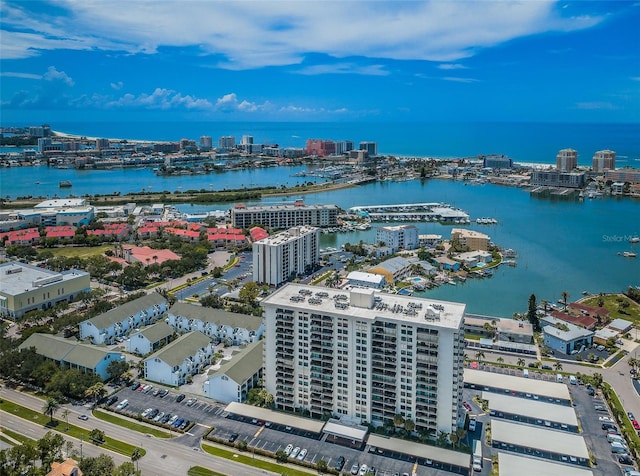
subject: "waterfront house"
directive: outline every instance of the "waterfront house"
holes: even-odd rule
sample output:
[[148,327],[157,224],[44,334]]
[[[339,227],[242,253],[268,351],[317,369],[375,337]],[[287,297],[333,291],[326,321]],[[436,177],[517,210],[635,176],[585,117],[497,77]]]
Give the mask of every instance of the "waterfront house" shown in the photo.
[[145,355],[156,350],[170,342],[171,338],[175,333],[174,329],[163,321],[160,321],[138,332],[132,333],[126,341],[126,350],[137,355]]
[[185,303],[177,302],[169,309],[166,322],[179,333],[198,331],[217,341],[225,341],[232,345],[237,345],[254,342],[260,339],[264,331],[264,325],[261,317],[236,313]]
[[196,375],[211,363],[211,359],[214,353],[214,347],[210,338],[199,332],[192,332],[181,336],[144,360],[144,374],[146,379],[166,385],[177,386],[185,384],[189,375]]
[[231,359],[223,361],[219,369],[209,371],[208,378],[203,385],[204,394],[208,397],[224,403],[237,402],[245,402],[249,390],[256,387],[263,374],[263,340],[248,345],[238,353],[234,353]]
[[551,349],[568,355],[581,350],[584,347],[588,347],[592,345],[594,336],[594,332],[589,330],[551,316],[545,316],[539,321],[541,322],[545,345]]
[[98,375],[103,380],[107,380],[110,376],[107,371],[107,367],[111,362],[124,360],[126,358],[120,352],[107,350],[107,349],[85,344],[72,340],[48,334],[34,333],[18,347],[21,349],[27,349],[33,347],[38,354],[65,368],[73,368],[81,371]]
[[159,293],[153,292],[80,323],[80,340],[89,339],[92,344],[112,344],[117,338],[127,336],[133,329],[153,323],[164,316],[167,310],[167,301]]
[[440,256],[432,259],[433,264],[440,269],[447,271],[451,271],[455,272],[460,270],[461,265],[460,262],[451,259],[445,256]]
[[633,323],[624,319],[618,318],[609,323],[607,327],[621,334],[625,334],[631,331],[633,327]]
[[351,271],[347,276],[347,281],[350,286],[366,287],[370,288],[381,289],[386,285],[386,281],[384,275],[380,274],[370,273],[358,271]]
[[580,314],[570,314],[565,312],[559,311],[551,311],[551,316],[555,318],[571,324],[583,327],[590,330],[594,330],[598,321],[597,318],[592,317],[588,315]]
[[405,278],[410,274],[412,262],[400,256],[388,259],[368,269],[367,272],[370,273],[383,275],[387,283],[392,284]]

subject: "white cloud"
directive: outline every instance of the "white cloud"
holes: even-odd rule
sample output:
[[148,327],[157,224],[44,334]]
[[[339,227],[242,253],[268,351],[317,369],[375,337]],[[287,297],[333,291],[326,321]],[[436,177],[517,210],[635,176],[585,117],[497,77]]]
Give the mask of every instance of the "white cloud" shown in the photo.
[[12,77],[24,79],[29,79],[40,80],[42,79],[42,75],[34,74],[30,73],[14,72],[2,72],[1,71],[0,76],[5,77]]
[[54,66],[50,66],[47,71],[43,76],[43,79],[47,81],[60,81],[64,82],[67,86],[74,86],[74,80],[63,71],[58,71]]
[[453,82],[468,83],[472,83],[479,82],[479,80],[478,79],[459,77],[453,77],[449,76],[447,77],[443,77],[440,79],[447,81]]
[[334,74],[351,74],[362,75],[385,76],[389,75],[390,73],[384,69],[384,65],[358,65],[354,63],[339,63],[335,64],[327,64],[315,65],[300,69],[297,73],[305,75]]
[[592,102],[580,102],[576,104],[576,109],[589,110],[614,110],[618,108],[610,102],[602,101],[594,101]]
[[438,69],[445,70],[454,70],[467,69],[467,67],[459,63],[445,63],[443,64],[437,65]]
[[218,111],[227,113],[239,111],[242,112],[253,112],[264,111],[270,108],[271,104],[267,102],[259,104],[245,100],[239,101],[236,93],[230,93],[224,95],[216,101],[215,108]]
[[117,91],[122,89],[124,85],[125,84],[121,81],[117,81],[119,82],[111,82],[110,85],[111,88]]
[[[163,46],[193,48],[195,52],[215,58],[218,66],[233,69],[246,69],[270,66],[301,64],[307,54],[322,54],[337,58],[357,57],[454,62],[474,55],[478,49],[489,48],[518,38],[549,32],[564,32],[588,28],[599,23],[603,17],[585,15],[568,17],[552,0],[513,2],[446,2],[439,0],[396,2],[364,1],[352,2],[300,1],[229,1],[207,2],[188,0],[178,2],[147,0],[136,0],[123,9],[121,0],[107,0],[96,2],[57,0],[56,11],[66,11],[65,15],[47,16],[3,4],[3,57],[16,58],[34,56],[39,50],[74,49],[153,53]],[[367,73],[366,67],[357,74],[375,74],[375,67]]]
[[200,110],[205,109],[212,109],[212,104],[206,99],[193,98],[190,94],[185,96],[171,89],[157,88],[150,94],[143,93],[137,96],[130,93],[125,94],[117,100],[105,103],[107,107],[113,107],[134,108],[138,107],[150,109],[160,109],[165,110],[179,108]]

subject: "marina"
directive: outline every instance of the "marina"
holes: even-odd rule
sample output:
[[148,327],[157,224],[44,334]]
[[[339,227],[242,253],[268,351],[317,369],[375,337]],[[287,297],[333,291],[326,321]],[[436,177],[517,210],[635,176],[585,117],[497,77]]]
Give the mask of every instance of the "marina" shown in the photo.
[[389,222],[393,221],[404,222],[437,222],[447,224],[470,224],[469,213],[445,203],[415,203],[413,204],[377,205],[359,206],[351,207],[349,211],[373,222]]

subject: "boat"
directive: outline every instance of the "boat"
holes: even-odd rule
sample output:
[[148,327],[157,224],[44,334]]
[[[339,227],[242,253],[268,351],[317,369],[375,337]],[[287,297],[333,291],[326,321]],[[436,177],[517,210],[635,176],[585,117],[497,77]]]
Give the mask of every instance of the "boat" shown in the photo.
[[637,257],[637,254],[634,252],[627,251],[623,252],[623,257],[626,257],[633,258]]
[[72,185],[71,181],[65,180],[59,182],[59,187],[62,188],[67,188],[72,187]]
[[633,244],[634,243],[639,243],[640,241],[640,237],[636,236],[635,236],[631,238],[630,237],[629,242]]

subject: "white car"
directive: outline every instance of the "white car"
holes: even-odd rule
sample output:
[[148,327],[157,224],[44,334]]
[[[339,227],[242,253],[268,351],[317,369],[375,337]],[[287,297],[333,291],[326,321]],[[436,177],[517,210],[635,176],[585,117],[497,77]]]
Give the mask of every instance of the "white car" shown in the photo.
[[599,419],[600,422],[608,422],[612,423],[614,422],[613,419],[607,416],[600,416]]
[[297,457],[298,460],[302,461],[306,457],[308,450],[305,448],[301,450]]
[[152,408],[148,408],[144,410],[141,415],[144,419],[145,418],[154,410]]
[[165,415],[165,413],[163,412],[159,412],[153,420],[156,422],[159,422]]
[[290,456],[291,458],[295,458],[298,454],[299,453],[301,448],[299,447],[295,447],[291,453]]
[[125,408],[128,404],[129,403],[127,399],[125,399],[118,404],[116,408],[121,410]]
[[178,419],[178,415],[176,414],[169,419],[167,423],[168,425],[172,425]]
[[288,456],[290,455],[293,449],[293,445],[291,444],[290,444],[285,448],[284,453]]
[[359,471],[359,476],[365,476],[368,470],[368,466],[366,464],[362,464]]

